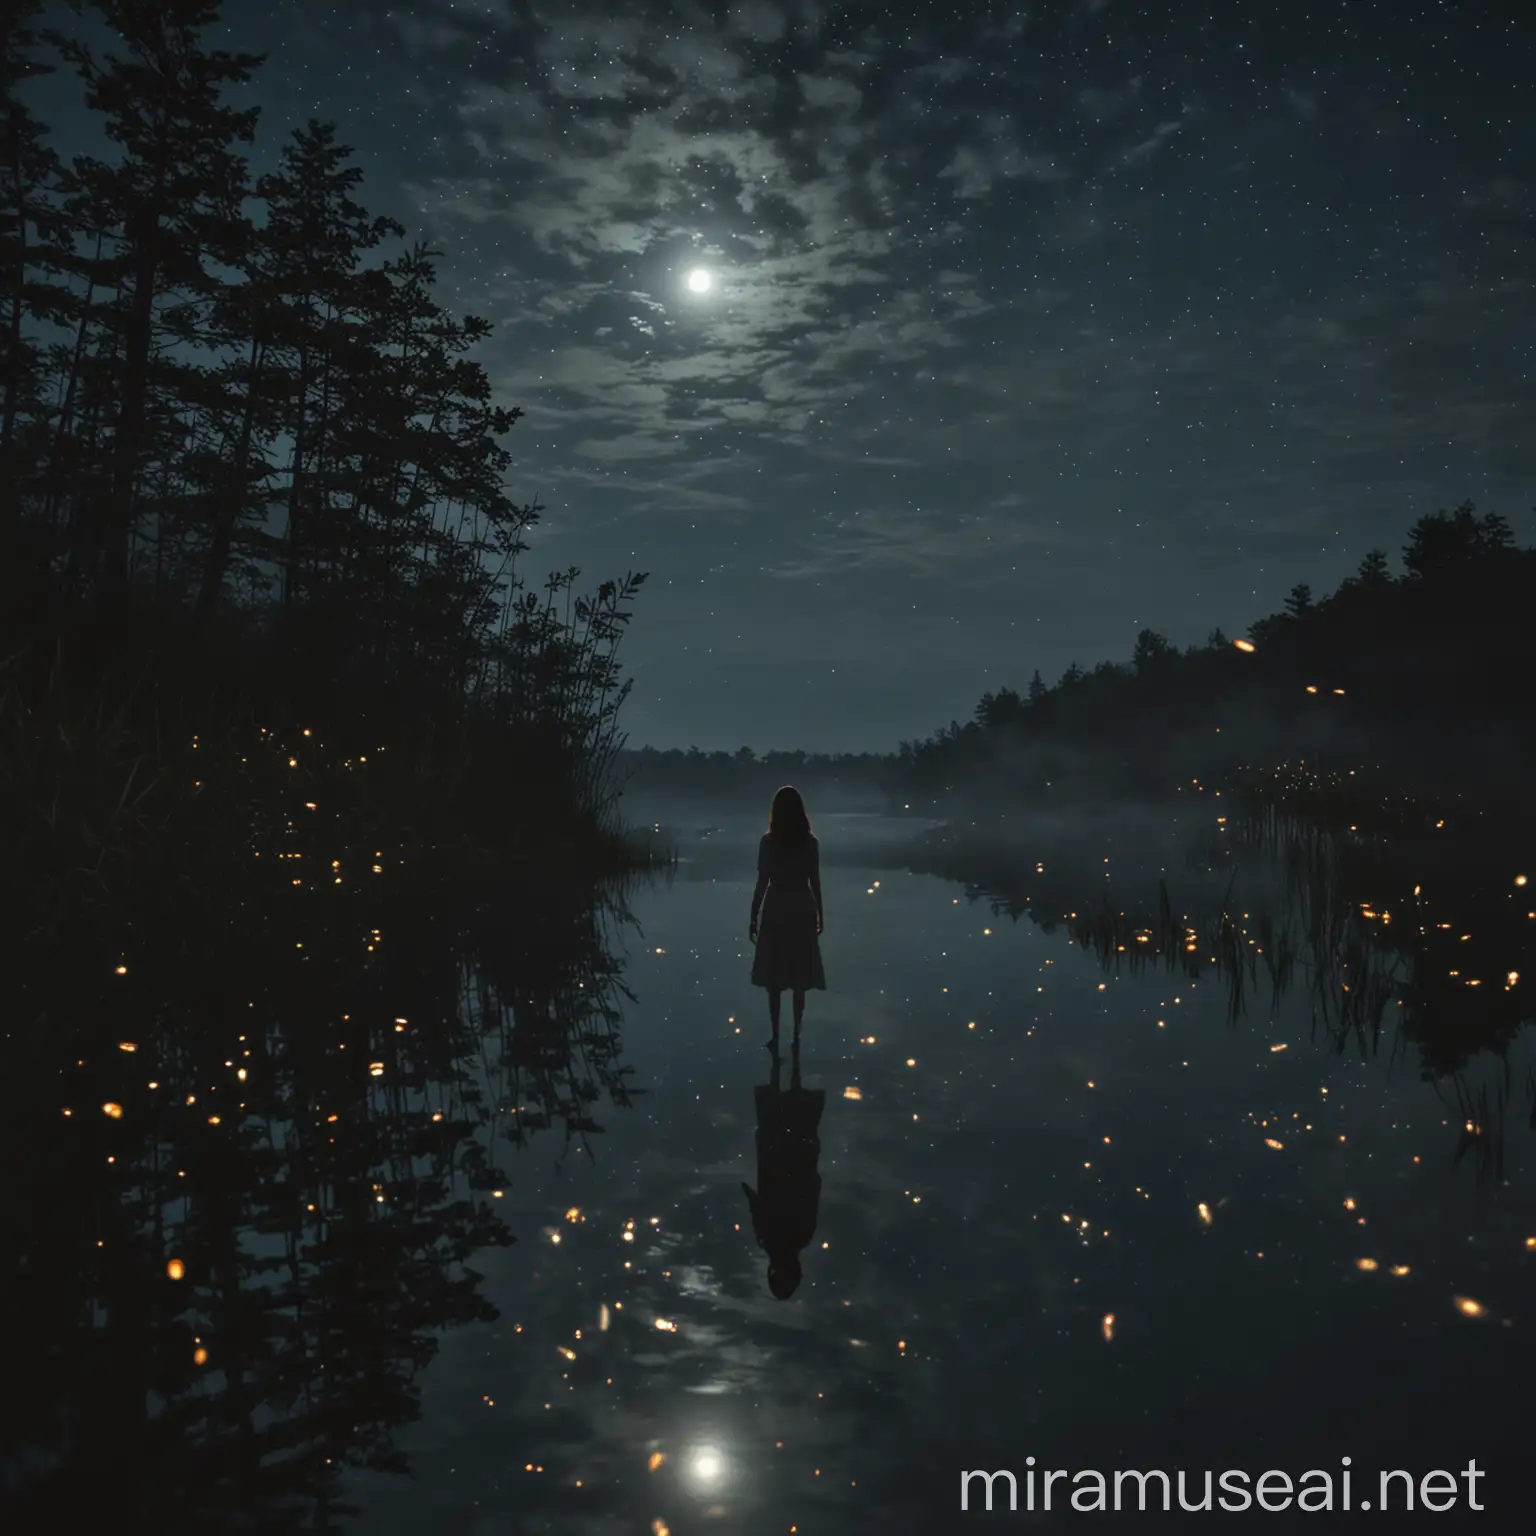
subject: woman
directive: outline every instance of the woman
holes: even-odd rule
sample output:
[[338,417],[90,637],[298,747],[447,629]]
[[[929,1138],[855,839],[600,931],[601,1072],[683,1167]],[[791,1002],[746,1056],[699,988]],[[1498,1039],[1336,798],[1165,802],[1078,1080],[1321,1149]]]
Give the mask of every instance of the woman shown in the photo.
[[771,805],[769,827],[759,844],[757,880],[752,900],[748,935],[756,945],[751,973],[751,984],[767,988],[772,1035],[766,1047],[778,1053],[782,990],[792,991],[794,1046],[798,1049],[806,990],[826,988],[818,937],[823,929],[822,896],[819,872],[819,849],[801,795],[792,785],[779,788]]

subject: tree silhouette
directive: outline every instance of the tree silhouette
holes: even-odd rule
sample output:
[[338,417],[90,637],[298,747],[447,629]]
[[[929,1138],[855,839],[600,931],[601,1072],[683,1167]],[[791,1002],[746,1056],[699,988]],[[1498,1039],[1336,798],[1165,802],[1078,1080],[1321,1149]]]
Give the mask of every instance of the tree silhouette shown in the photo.
[[124,151],[116,164],[79,156],[64,181],[67,207],[76,220],[103,235],[113,248],[113,259],[96,263],[92,279],[112,293],[92,305],[94,322],[111,342],[115,366],[106,461],[88,499],[77,504],[71,552],[76,577],[120,602],[127,586],[136,509],[147,468],[175,451],[178,410],[195,399],[195,371],[162,355],[166,343],[195,329],[198,315],[221,287],[209,263],[239,264],[251,227],[241,216],[247,185],[247,165],[235,146],[252,140],[260,109],[233,109],[222,98],[229,87],[246,83],[262,58],[207,47],[199,35],[219,17],[213,0],[166,0],[152,7],[126,0],[95,0],[96,7],[122,40],[128,53],[97,62],[83,42],[69,36],[50,34],[85,86],[87,107],[102,113],[104,133]]
[[1132,657],[1133,667],[1138,674],[1145,674],[1175,654],[1175,650],[1167,638],[1148,628],[1139,632]]
[[[105,0],[94,6],[122,43],[99,61],[79,39],[34,28],[31,1],[3,38],[10,142],[0,214],[0,254],[19,281],[5,296],[0,441],[6,467],[0,632],[39,678],[58,647],[74,671],[112,689],[147,669],[160,708],[227,696],[338,721],[417,716],[423,752],[443,752],[458,769],[466,730],[495,735],[511,766],[611,808],[617,711],[627,692],[615,658],[643,572],[578,594],[575,570],[557,573],[543,595],[527,592],[518,562],[541,509],[506,495],[507,435],[522,412],[496,404],[485,368],[470,355],[491,329],[482,317],[449,315],[435,296],[439,255],[418,241],[392,253],[375,249],[406,232],[358,202],[359,173],[332,125],[312,120],[284,143],[277,167],[250,188],[243,153],[258,119],[225,99],[261,61],[207,43],[218,7],[196,0],[160,6]],[[119,157],[59,163],[14,92],[48,65],[36,57],[46,41],[72,66]]]
[[975,723],[987,729],[1002,729],[1017,726],[1022,723],[1025,713],[1025,704],[1016,690],[1005,688],[994,693],[990,692],[983,695],[974,716]]
[[1497,514],[1475,515],[1475,504],[1467,499],[1449,513],[1442,511],[1420,518],[1414,525],[1403,553],[1403,564],[1410,576],[1423,580],[1431,580],[1465,569],[1469,563],[1508,551],[1513,547],[1513,534],[1506,519]]
[[65,222],[52,196],[60,181],[60,161],[42,126],[19,95],[25,81],[53,72],[53,66],[36,57],[38,37],[32,23],[42,10],[42,0],[20,0],[0,33],[0,110],[4,116],[4,142],[0,157],[0,267],[7,296],[0,317],[0,537],[15,539],[18,508],[12,489],[35,472],[44,447],[37,427],[43,412],[41,389],[48,369],[41,346],[26,330],[27,320],[57,326],[66,323],[73,309],[71,294],[56,280],[71,267]]
[[257,192],[267,205],[266,248],[270,282],[280,306],[281,334],[288,369],[285,425],[291,440],[283,514],[281,601],[289,611],[307,591],[320,584],[320,550],[342,542],[327,527],[328,493],[326,475],[340,427],[334,411],[335,381],[351,365],[360,345],[353,322],[361,304],[360,259],[387,237],[405,234],[395,221],[369,215],[352,195],[362,178],[361,169],[346,163],[353,151],[337,143],[334,125],[311,119],[305,128],[295,130],[284,147],[279,170],[258,182]]
[[1303,618],[1314,609],[1311,587],[1305,583],[1299,583],[1292,587],[1285,600],[1285,612],[1293,619]]
[[1391,577],[1386,550],[1379,548],[1373,548],[1366,554],[1356,572],[1355,581],[1360,585],[1377,590],[1391,582]]

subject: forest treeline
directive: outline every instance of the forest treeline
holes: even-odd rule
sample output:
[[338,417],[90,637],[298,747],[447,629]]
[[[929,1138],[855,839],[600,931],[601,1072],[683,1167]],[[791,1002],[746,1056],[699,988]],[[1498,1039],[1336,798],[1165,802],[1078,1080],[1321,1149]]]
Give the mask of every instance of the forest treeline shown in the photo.
[[1536,607],[1536,551],[1517,547],[1507,519],[1466,503],[1422,517],[1410,529],[1397,573],[1384,549],[1373,549],[1333,593],[1317,597],[1306,583],[1293,587],[1282,610],[1259,619],[1235,642],[1214,629],[1206,642],[1181,651],[1155,630],[1143,629],[1128,662],[1103,661],[1087,672],[1075,662],[1051,685],[1036,671],[1022,692],[1009,687],[982,695],[971,720],[900,745],[890,784],[893,793],[934,802],[980,790],[1003,799],[1051,790],[1163,792],[1194,774],[1219,775],[1239,767],[1321,759],[1325,769],[1369,762],[1391,767],[1394,782],[1428,793],[1516,783],[1536,741],[1536,696],[1530,688],[1530,614]]
[[[211,0],[94,0],[80,10],[112,37],[99,55],[80,37],[42,26],[41,0],[20,0],[1,31],[6,146],[0,171],[0,263],[7,274],[0,327],[0,670],[13,794],[42,773],[40,738],[57,725],[77,758],[97,748],[126,807],[151,783],[185,783],[171,749],[201,728],[204,745],[236,721],[321,727],[354,751],[389,745],[410,794],[461,813],[570,832],[611,812],[617,712],[627,690],[614,657],[644,574],[628,573],[582,594],[570,569],[529,590],[519,563],[541,508],[514,502],[504,486],[512,458],[504,441],[521,412],[496,403],[485,367],[471,355],[492,329],[480,316],[451,314],[435,295],[438,253],[360,201],[361,172],[332,124],[313,120],[289,133],[270,172],[254,177],[248,159],[259,111],[230,104],[263,60],[210,45],[220,7]],[[72,73],[112,156],[62,155],[30,102],[32,81]],[[114,778],[128,761],[139,766],[126,790]]]
[[829,792],[875,800],[880,794],[892,761],[888,753],[817,753],[794,749],[759,753],[745,745],[733,752],[705,752],[695,745],[686,749],[622,748],[614,761],[620,778],[639,792],[657,791],[668,794],[732,797],[757,794],[767,800],[780,785],[790,781],[808,792]]

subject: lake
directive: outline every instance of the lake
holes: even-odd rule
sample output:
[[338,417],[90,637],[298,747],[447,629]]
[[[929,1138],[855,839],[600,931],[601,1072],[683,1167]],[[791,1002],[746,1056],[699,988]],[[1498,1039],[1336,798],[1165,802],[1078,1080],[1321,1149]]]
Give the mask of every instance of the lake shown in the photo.
[[[1532,1205],[1526,1035],[1468,1062],[1455,1082],[1425,1080],[1389,1024],[1376,1045],[1340,1049],[1318,1021],[1315,997],[1252,998],[1239,1020],[1218,975],[1108,969],[1064,930],[1012,917],[953,881],[900,868],[891,848],[912,826],[869,816],[821,816],[827,992],[810,994],[797,1080],[787,1052],[775,1085],[763,993],[748,985],[755,824],[689,833],[675,878],[640,887],[620,938],[631,999],[621,1029],[635,1100],[593,1109],[602,1132],[568,1143],[557,1128],[504,1159],[506,1188],[487,1194],[518,1241],[472,1258],[497,1320],[449,1329],[420,1377],[420,1418],[397,1435],[411,1478],[349,1473],[341,1489],[362,1532],[651,1534],[963,1531],[969,1524],[1053,1530],[1085,1520],[1098,1472],[1184,1468],[1187,1497],[1254,1499],[1259,1473],[1270,1508],[1281,1510],[1286,1481],[1335,1520],[1379,1526],[1380,1474],[1441,1529],[1528,1530],[1532,1505],[1519,1395],[1535,1362],[1536,1205]],[[793,1295],[771,1295],[742,1184],[758,1185],[758,1122],[814,1126],[819,1093],[819,1197],[802,1166],[799,1215],[814,1225]],[[1505,1104],[1496,1177],[1485,1155],[1466,1156],[1466,1104]],[[1291,1529],[1317,1517],[1253,1506],[1204,1520]],[[962,1472],[1013,1472],[971,1483],[961,1512]]]

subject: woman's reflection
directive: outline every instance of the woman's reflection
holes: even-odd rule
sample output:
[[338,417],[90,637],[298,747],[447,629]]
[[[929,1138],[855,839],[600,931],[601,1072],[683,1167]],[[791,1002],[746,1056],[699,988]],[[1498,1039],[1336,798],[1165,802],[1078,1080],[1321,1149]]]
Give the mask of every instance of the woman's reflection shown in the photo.
[[786,1300],[798,1287],[802,1273],[799,1253],[810,1243],[816,1229],[821,1181],[818,1169],[819,1125],[825,1102],[825,1090],[802,1087],[799,1050],[793,1051],[790,1089],[782,1088],[782,1057],[775,1051],[771,1082],[755,1088],[757,1120],[756,1137],[758,1169],[756,1190],[743,1182],[757,1242],[768,1256],[768,1284],[773,1297]]

